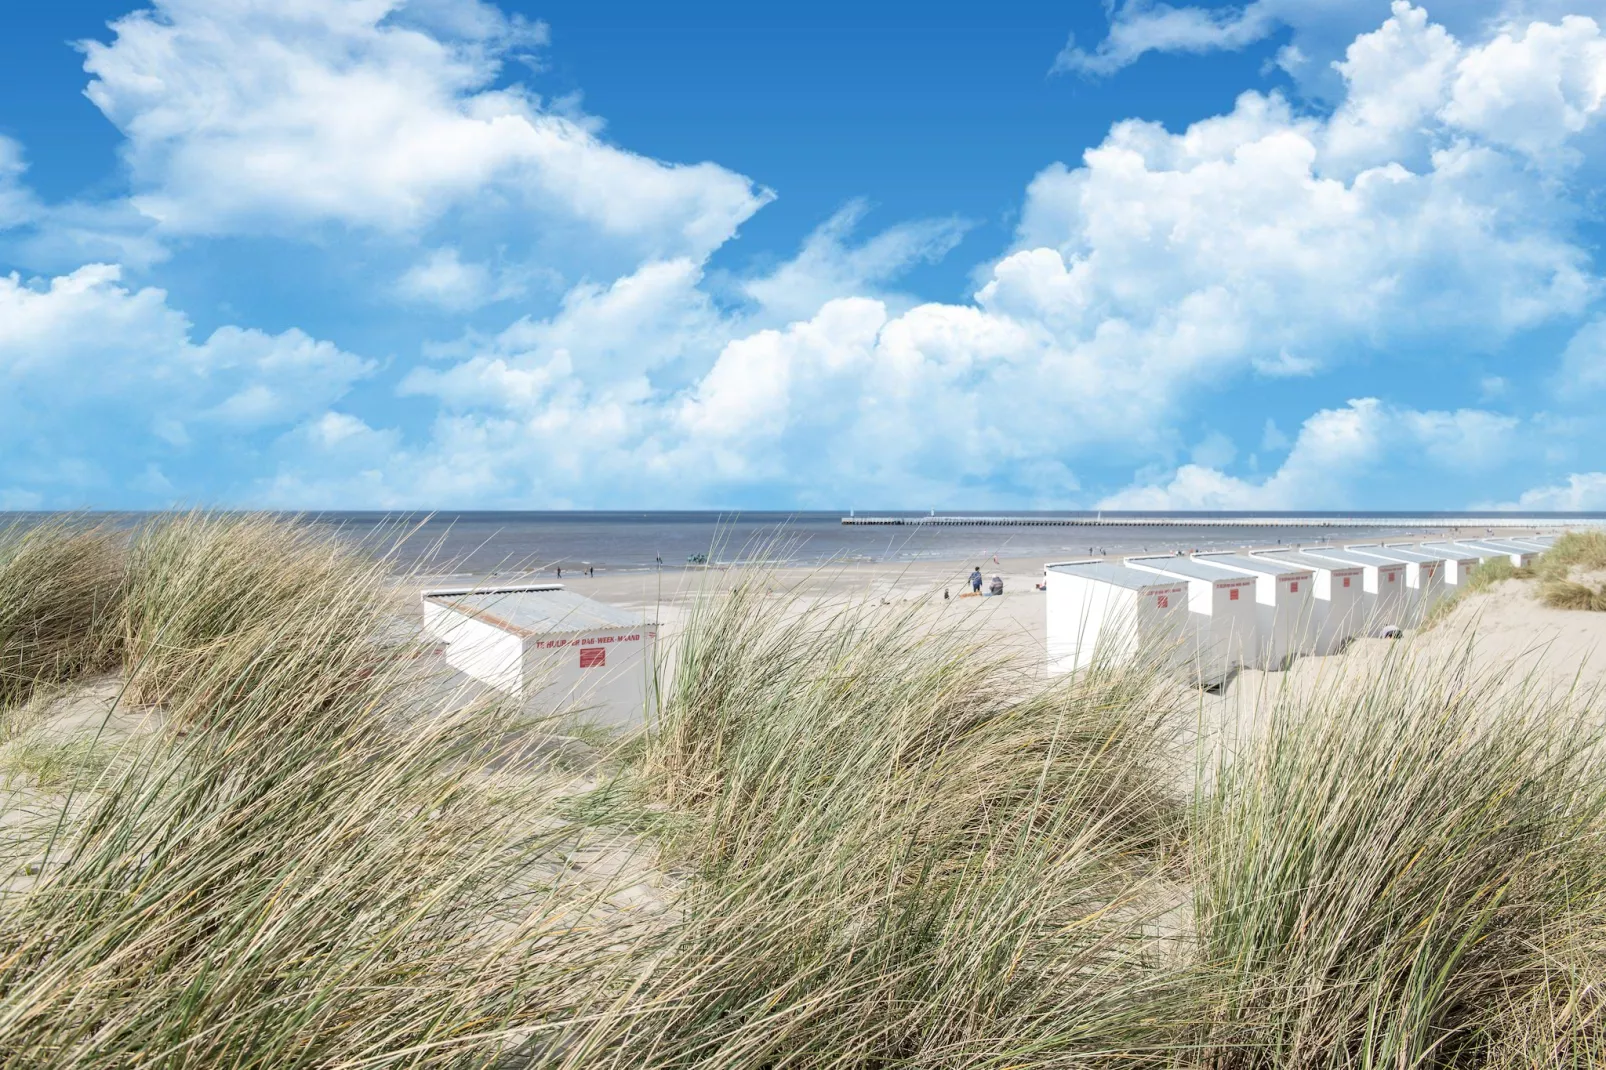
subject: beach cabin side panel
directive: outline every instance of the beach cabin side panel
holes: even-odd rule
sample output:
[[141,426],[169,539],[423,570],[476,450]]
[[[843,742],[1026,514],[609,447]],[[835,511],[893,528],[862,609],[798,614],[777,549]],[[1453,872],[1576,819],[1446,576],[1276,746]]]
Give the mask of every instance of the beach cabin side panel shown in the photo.
[[425,633],[446,643],[446,664],[469,676],[514,697],[523,694],[523,640],[520,636],[436,603],[425,601]]
[[1048,670],[1055,673],[1071,672],[1090,663],[1112,602],[1119,601],[1124,591],[1109,585],[1050,569],[1046,573],[1045,639]]
[[655,713],[652,673],[657,629],[653,625],[578,633],[538,635],[528,640],[524,661],[524,675],[535,706],[556,713],[571,714],[584,720],[613,727],[637,728]]

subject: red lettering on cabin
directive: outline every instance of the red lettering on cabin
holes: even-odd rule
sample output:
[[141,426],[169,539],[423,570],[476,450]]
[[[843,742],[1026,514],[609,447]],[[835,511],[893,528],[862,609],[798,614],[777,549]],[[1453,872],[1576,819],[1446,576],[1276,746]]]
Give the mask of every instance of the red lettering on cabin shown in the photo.
[[598,647],[593,647],[588,649],[583,648],[579,652],[579,667],[583,669],[597,667],[605,667],[606,649]]
[[[534,649],[555,649],[573,646],[578,647],[589,647],[607,644],[642,641],[641,633],[620,636],[603,636],[568,639],[540,640],[534,641],[532,645]],[[650,632],[646,634],[651,638],[655,633]]]

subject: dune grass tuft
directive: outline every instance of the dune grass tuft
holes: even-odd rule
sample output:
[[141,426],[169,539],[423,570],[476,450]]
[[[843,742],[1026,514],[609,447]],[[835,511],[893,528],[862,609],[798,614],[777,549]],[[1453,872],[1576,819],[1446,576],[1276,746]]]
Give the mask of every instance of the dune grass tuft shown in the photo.
[[129,672],[151,672],[146,694],[161,700],[167,730],[128,741],[100,779],[9,814],[2,870],[20,874],[0,891],[0,1067],[253,1066],[482,1066],[559,1030],[610,977],[626,925],[594,914],[597,892],[567,877],[573,832],[552,816],[552,786],[538,777],[510,780],[495,771],[520,757],[506,743],[520,732],[519,712],[503,704],[454,701],[396,639],[385,572],[299,529],[267,520],[191,516],[153,520],[134,543],[127,621]]
[[1558,569],[1578,568],[1589,571],[1606,571],[1606,531],[1589,530],[1567,532],[1558,537],[1553,546],[1542,555],[1538,568],[1542,572]]
[[1544,581],[1540,589],[1542,599],[1548,606],[1561,609],[1596,611],[1606,611],[1606,589],[1571,580],[1558,578]]
[[1169,789],[1167,712],[1147,671],[1107,669],[1051,686],[1032,679],[1014,660],[986,652],[967,632],[932,625],[918,613],[853,607],[811,609],[763,594],[771,585],[756,577],[696,611],[677,650],[677,673],[644,765],[647,783],[695,817],[698,831],[677,841],[690,872],[679,923],[651,940],[653,966],[630,1018],[600,1032],[588,1057],[598,1066],[821,1066],[1130,1065],[1164,1058],[1167,998],[1176,984],[1163,941],[1147,940],[1168,899],[1167,864],[1178,847],[1185,811]]
[[[350,687],[352,681],[333,677],[334,666],[365,672],[390,602],[384,562],[324,533],[288,520],[252,515],[192,513],[161,518],[137,531],[131,543],[122,627],[126,659],[132,670],[130,699],[139,703],[163,702],[199,685],[249,688],[258,673],[267,681],[285,678],[268,672],[265,659],[295,654],[320,670],[308,677],[308,686]],[[261,658],[241,667],[242,677],[224,681],[213,669],[217,651],[236,648],[257,650]],[[228,706],[190,703],[185,710],[221,710]],[[347,664],[354,651],[362,652],[356,663]]]
[[1207,996],[1205,1035],[1212,1065],[1258,1067],[1420,1066],[1437,1067],[1495,1065],[1543,1026],[1560,1050],[1591,1042],[1598,978],[1556,969],[1557,958],[1599,965],[1606,797],[1598,730],[1565,703],[1544,701],[1458,666],[1430,666],[1397,655],[1377,674],[1303,705],[1285,701],[1272,713],[1270,731],[1247,754],[1219,771],[1219,790],[1202,804],[1198,836],[1197,924]]
[[1606,612],[1606,588],[1599,583],[1583,582],[1579,574],[1598,574],[1606,571],[1606,531],[1567,532],[1559,537],[1553,547],[1541,556],[1534,569],[1541,581],[1540,596],[1544,603],[1555,608]]
[[118,648],[116,625],[123,589],[123,555],[120,537],[104,527],[70,520],[23,526],[18,524],[0,531],[0,711],[26,702],[39,686],[67,681],[87,673],[108,669],[116,663]]
[[[1112,1068],[1586,1067],[1606,1061],[1606,773],[1598,712],[1469,665],[1423,663],[1398,650],[1310,695],[1285,689],[1252,739],[1233,740],[1191,800],[1177,794],[1195,757],[1178,732],[1197,718],[1154,657],[1053,678],[982,643],[936,606],[829,605],[773,592],[770,577],[729,575],[735,589],[700,601],[665,654],[661,717],[588,792],[562,764],[534,765],[533,723],[513,704],[454,691],[399,617],[387,563],[303,526],[273,518],[196,514],[155,518],[126,540],[78,523],[42,529],[0,556],[0,618],[12,634],[50,635],[60,654],[14,661],[28,690],[118,665],[157,727],[125,740],[17,739],[0,749],[0,771],[18,777],[0,844],[0,1067],[493,1067],[497,1070]],[[644,908],[633,884],[649,868],[661,896]]]

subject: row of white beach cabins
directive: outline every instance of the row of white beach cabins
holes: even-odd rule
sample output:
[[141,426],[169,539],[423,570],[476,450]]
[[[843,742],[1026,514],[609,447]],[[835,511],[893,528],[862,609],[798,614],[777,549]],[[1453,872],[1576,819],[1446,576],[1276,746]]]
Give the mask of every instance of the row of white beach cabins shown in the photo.
[[1554,535],[1437,542],[1379,544],[1127,558],[1120,564],[1095,559],[1045,565],[1047,653],[1050,671],[1069,672],[1102,659],[1115,663],[1155,649],[1170,654],[1176,667],[1201,686],[1218,687],[1240,669],[1282,669],[1300,655],[1336,653],[1357,636],[1391,637],[1417,625],[1483,561],[1500,557],[1524,568],[1553,543]]

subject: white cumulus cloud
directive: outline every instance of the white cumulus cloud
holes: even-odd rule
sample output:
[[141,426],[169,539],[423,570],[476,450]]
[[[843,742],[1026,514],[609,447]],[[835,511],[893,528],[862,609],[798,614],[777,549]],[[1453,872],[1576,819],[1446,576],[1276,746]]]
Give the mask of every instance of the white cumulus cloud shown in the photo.
[[1505,504],[1502,508],[1541,511],[1584,512],[1606,510],[1606,471],[1570,474],[1564,483],[1533,488],[1523,492],[1515,502]]
[[592,123],[547,107],[529,91],[496,81],[509,50],[536,42],[540,32],[474,0],[329,0],[156,0],[155,5],[112,22],[113,41],[83,43],[90,98],[124,134],[137,206],[170,233],[274,232],[287,226],[330,222],[388,231],[414,231],[453,211],[504,210],[526,216],[525,227],[570,225],[651,256],[704,255],[724,242],[770,196],[743,177],[712,164],[665,164],[611,145],[600,139]]
[[[1457,374],[1457,350],[1492,355],[1519,331],[1584,315],[1599,287],[1574,231],[1575,209],[1551,165],[1571,135],[1545,143],[1546,160],[1466,116],[1447,118],[1465,59],[1481,53],[1401,3],[1381,26],[1353,42],[1342,71],[1351,92],[1327,118],[1300,112],[1277,94],[1244,93],[1230,112],[1172,131],[1149,121],[1120,122],[1074,166],[1049,166],[1029,184],[1014,249],[988,268],[971,302],[912,304],[887,299],[873,276],[940,249],[954,237],[945,223],[895,229],[858,247],[847,241],[856,206],[825,224],[794,261],[745,286],[752,309],[717,306],[695,257],[652,260],[612,283],[576,286],[555,316],[523,319],[490,338],[471,335],[434,351],[438,364],[407,377],[405,391],[439,398],[444,408],[426,439],[409,442],[387,495],[437,484],[471,488],[489,503],[696,501],[713,505],[761,494],[772,502],[841,503],[845,487],[893,505],[941,499],[1054,502],[1122,464],[1129,472],[1175,452],[1178,421],[1212,392],[1249,377],[1317,376],[1360,357],[1421,361],[1440,376]],[[1266,481],[1244,481],[1204,462],[1182,468],[1169,482],[1137,485],[1111,502],[1313,504],[1341,493],[1362,504],[1404,470],[1379,464],[1387,451],[1408,448],[1431,471],[1472,471],[1489,461],[1489,443],[1511,444],[1514,418],[1480,410],[1418,411],[1364,399],[1307,420],[1282,469]],[[1546,37],[1532,25],[1497,32],[1528,43]],[[302,461],[306,471],[338,471],[338,457]],[[1226,457],[1222,443],[1209,438],[1202,462]],[[1471,384],[1498,369],[1464,363]],[[1349,475],[1324,483],[1323,465]],[[1581,41],[1586,28],[1556,24]]]
[[0,275],[0,453],[7,457],[8,479],[19,492],[27,491],[66,505],[126,500],[126,488],[161,459],[215,461],[219,442],[275,426],[287,427],[330,404],[374,368],[371,363],[294,329],[276,335],[225,325],[196,343],[188,319],[169,305],[163,290],[126,288],[116,265],[89,265],[67,275],[39,281]]
[[29,221],[36,216],[39,207],[33,194],[24,181],[26,166],[21,146],[14,140],[0,135],[0,231]]
[[1108,35],[1091,52],[1077,45],[1073,35],[1055,59],[1053,71],[1107,76],[1129,65],[1149,52],[1203,52],[1238,49],[1265,37],[1280,25],[1275,5],[1258,0],[1241,8],[1210,9],[1139,0],[1128,0],[1113,12]]
[[1464,476],[1504,465],[1517,439],[1518,420],[1484,410],[1424,411],[1387,406],[1375,398],[1359,398],[1338,409],[1322,410],[1306,420],[1281,468],[1264,480],[1245,480],[1200,463],[1182,465],[1166,482],[1134,485],[1100,501],[1100,508],[1162,510],[1195,509],[1217,510],[1244,509],[1298,510],[1406,504],[1422,508],[1449,508],[1461,503],[1435,499],[1435,488],[1446,475]]

